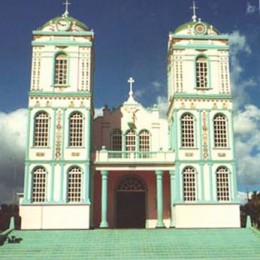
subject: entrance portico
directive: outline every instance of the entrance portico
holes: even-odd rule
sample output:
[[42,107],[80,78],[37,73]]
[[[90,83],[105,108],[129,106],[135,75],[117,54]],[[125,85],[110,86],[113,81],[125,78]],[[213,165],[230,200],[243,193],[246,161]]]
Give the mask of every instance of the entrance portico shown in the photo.
[[[172,225],[174,222],[171,203],[172,199],[169,194],[173,194],[174,186],[175,185],[174,181],[170,181],[169,171],[173,172],[174,165],[160,166],[160,167],[153,165],[137,165],[133,166],[129,165],[121,166],[112,166],[111,164],[106,166],[97,166],[95,172],[94,185],[100,185],[101,187],[95,190],[100,191],[98,195],[97,191],[94,197],[94,214],[100,215],[100,222],[95,224],[102,228],[161,228]],[[135,180],[139,180],[140,187],[136,188],[132,187],[128,190],[124,190],[120,183],[130,179]],[[97,219],[97,215],[93,218]]]

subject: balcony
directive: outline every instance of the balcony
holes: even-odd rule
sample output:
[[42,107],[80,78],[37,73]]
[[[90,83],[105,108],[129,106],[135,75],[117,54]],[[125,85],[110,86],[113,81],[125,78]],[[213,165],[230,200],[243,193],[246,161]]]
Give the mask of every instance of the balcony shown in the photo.
[[92,158],[95,163],[95,164],[112,163],[129,163],[133,164],[134,163],[139,164],[143,163],[144,164],[152,164],[156,163],[167,164],[173,164],[175,160],[175,152],[173,151],[118,151],[114,151],[108,150],[104,147],[103,146],[102,150],[96,151],[96,152],[92,154],[94,158]]

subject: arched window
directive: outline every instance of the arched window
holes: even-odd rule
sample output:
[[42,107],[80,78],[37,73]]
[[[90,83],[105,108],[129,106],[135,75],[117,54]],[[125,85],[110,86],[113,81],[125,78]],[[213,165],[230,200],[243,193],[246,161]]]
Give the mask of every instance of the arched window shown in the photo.
[[142,130],[139,135],[139,150],[142,151],[149,151],[150,149],[150,134],[148,130]]
[[146,187],[144,181],[138,176],[132,175],[128,175],[130,176],[126,176],[121,179],[117,186],[117,192],[134,191],[146,191]]
[[82,196],[82,172],[80,168],[75,166],[75,167],[70,168],[69,172],[68,173],[68,183],[67,198],[68,202],[81,202]]
[[208,70],[207,59],[203,56],[199,56],[196,60],[196,87],[199,88],[208,88]]
[[122,131],[119,129],[115,129],[112,131],[111,138],[111,149],[115,151],[121,151],[122,149]]
[[75,112],[71,114],[69,120],[69,146],[77,147],[81,147],[83,144],[83,118],[82,113],[78,112]]
[[66,85],[67,83],[67,78],[68,62],[67,55],[63,53],[59,53],[55,58],[55,85]]
[[184,201],[196,201],[196,180],[195,171],[193,167],[186,167],[183,171],[183,197]]
[[126,143],[125,148],[126,146],[126,151],[135,151],[136,141],[136,135],[134,131],[132,130],[128,130],[126,133]]
[[223,147],[227,147],[227,126],[226,117],[222,114],[216,114],[214,118],[214,143],[215,147],[219,147],[219,148]]
[[41,111],[37,113],[34,120],[34,146],[43,147],[49,146],[48,145],[49,127],[49,120],[48,113],[44,111]]
[[139,154],[140,158],[147,158],[149,157],[150,145],[150,134],[148,130],[142,130],[139,134],[139,150],[141,153]]
[[40,166],[41,167],[36,167],[33,172],[32,198],[32,202],[37,203],[41,203],[46,201],[46,191],[47,183],[46,172],[45,168]]
[[216,174],[217,192],[217,200],[220,201],[229,201],[230,197],[230,193],[229,178],[229,173],[227,168],[225,167],[219,167],[217,170]]
[[185,113],[181,118],[181,139],[181,143],[182,147],[193,147],[195,146],[194,135],[195,137],[194,128],[194,119],[193,115],[189,114],[190,113]]

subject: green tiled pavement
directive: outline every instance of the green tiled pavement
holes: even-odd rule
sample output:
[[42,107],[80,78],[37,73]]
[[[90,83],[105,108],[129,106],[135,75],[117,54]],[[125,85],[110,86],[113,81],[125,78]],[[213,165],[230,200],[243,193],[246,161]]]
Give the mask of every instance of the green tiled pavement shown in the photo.
[[245,259],[260,260],[260,232],[252,229],[193,229],[189,230],[169,229],[137,230],[98,230],[81,231],[14,231],[8,236],[14,236],[18,239],[23,239],[18,243],[9,243],[6,241],[4,245],[0,247],[0,259],[5,260],[14,259],[19,260],[26,259],[61,259],[65,260],[69,259],[114,260],[132,259],[137,260],[148,259],[152,260],[171,259]]

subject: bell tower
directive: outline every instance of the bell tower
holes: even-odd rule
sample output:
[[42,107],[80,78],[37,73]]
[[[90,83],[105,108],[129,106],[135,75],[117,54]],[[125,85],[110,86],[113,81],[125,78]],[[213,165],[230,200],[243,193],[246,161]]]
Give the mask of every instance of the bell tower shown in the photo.
[[[168,64],[167,68],[168,86],[168,100],[169,104],[168,117],[170,132],[170,147],[174,149],[176,154],[175,175],[176,184],[175,189],[173,210],[176,216],[176,227],[240,227],[239,212],[239,204],[236,197],[237,192],[236,175],[236,164],[234,148],[233,113],[233,102],[231,94],[229,67],[229,52],[228,37],[222,34],[213,26],[197,18],[195,1],[193,3],[192,9],[193,13],[191,21],[179,26],[174,32],[170,32],[168,44]],[[203,214],[208,221],[202,223],[201,218]],[[192,220],[188,218],[192,215]]]
[[88,229],[90,225],[90,158],[91,136],[91,125],[93,113],[93,85],[94,63],[94,33],[85,24],[69,15],[69,3],[67,0],[64,14],[49,21],[33,32],[31,82],[28,109],[28,135],[26,153],[24,188],[24,193],[20,200],[20,211],[22,219],[22,229]]

